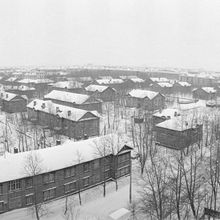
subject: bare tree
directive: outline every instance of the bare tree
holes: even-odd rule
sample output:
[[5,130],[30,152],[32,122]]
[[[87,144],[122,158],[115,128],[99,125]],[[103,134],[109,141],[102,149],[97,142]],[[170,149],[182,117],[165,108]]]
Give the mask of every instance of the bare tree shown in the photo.
[[152,114],[148,113],[145,113],[141,118],[137,118],[137,123],[135,123],[135,117],[131,130],[132,134],[132,138],[134,149],[137,150],[139,162],[140,164],[141,174],[143,174],[146,162],[151,151],[153,144],[153,129]]
[[173,202],[174,193],[170,189],[168,174],[167,169],[168,171],[168,161],[161,157],[156,157],[151,154],[149,164],[147,164],[144,170],[144,175],[142,175],[142,181],[141,188],[139,192],[140,198],[140,211],[145,214],[148,218],[161,220],[165,219],[173,213],[174,207]]
[[38,154],[34,152],[30,152],[27,156],[24,163],[24,171],[27,176],[31,178],[32,178],[33,190],[34,190],[33,199],[33,205],[30,209],[35,213],[36,219],[39,220],[44,216],[48,214],[48,211],[46,206],[44,203],[40,203],[38,200],[37,196],[40,190],[39,187],[37,180],[37,176],[42,173],[44,169],[43,166],[43,161]]
[[77,220],[80,214],[80,208],[76,208],[78,207],[76,206],[74,198],[66,197],[65,202],[63,217],[66,220]]

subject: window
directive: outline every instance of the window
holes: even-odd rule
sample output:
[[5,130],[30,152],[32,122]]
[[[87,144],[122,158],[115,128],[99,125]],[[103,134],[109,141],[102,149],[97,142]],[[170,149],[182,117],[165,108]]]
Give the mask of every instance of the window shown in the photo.
[[20,190],[21,188],[21,180],[13,180],[15,181],[10,181],[9,184],[9,191]]
[[76,182],[74,181],[75,182],[68,183],[64,185],[64,187],[65,193],[72,192],[76,190]]
[[53,173],[46,173],[48,174],[44,174],[43,178],[43,182],[46,183],[54,182],[55,178],[55,174]]
[[84,187],[89,185],[89,177],[85,178],[83,180],[83,185]]
[[3,194],[3,184],[0,184],[0,195]]
[[51,199],[53,199],[55,196],[55,188],[50,188],[52,189],[49,189],[43,192],[43,197],[44,201]]
[[93,163],[93,169],[98,169],[100,165],[99,164],[99,160],[94,160]]
[[33,178],[31,177],[27,178],[25,180],[25,186],[26,188],[30,188],[33,187]]
[[26,204],[27,205],[32,205],[33,203],[33,194],[29,194],[31,195],[27,195],[25,196]]
[[85,163],[84,165],[83,163],[83,170],[84,172],[88,172],[89,170],[89,163]]
[[130,173],[130,167],[128,166],[123,168],[122,168],[117,171],[117,177],[120,177],[126,175]]
[[65,172],[65,178],[67,178],[71,177],[75,175],[75,167],[69,167],[71,168],[66,168],[64,172]]
[[0,203],[0,212],[3,212],[4,210],[4,202],[2,200]]
[[108,170],[104,172],[104,178],[106,179],[110,178],[111,175],[110,170]]
[[128,161],[130,157],[131,156],[127,153],[125,154],[119,155],[118,158],[119,163],[126,161]]
[[91,178],[93,178],[92,182],[95,183],[101,182],[100,181],[100,175],[98,174],[96,175],[95,175]]

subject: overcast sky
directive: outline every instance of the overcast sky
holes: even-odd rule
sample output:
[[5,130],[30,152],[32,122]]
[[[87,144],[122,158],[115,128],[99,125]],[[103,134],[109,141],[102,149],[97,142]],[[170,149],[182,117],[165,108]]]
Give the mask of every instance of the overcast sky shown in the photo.
[[220,70],[220,0],[0,0],[0,66],[33,65],[80,65],[84,64],[113,65],[133,65],[137,66],[142,65],[151,66],[203,68],[214,70]]

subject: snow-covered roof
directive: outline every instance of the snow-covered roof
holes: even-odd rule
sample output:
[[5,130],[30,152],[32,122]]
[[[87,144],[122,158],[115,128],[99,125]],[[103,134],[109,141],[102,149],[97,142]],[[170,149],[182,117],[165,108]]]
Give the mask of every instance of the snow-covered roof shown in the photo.
[[23,95],[20,95],[8,92],[2,91],[1,92],[1,96],[0,94],[1,99],[6,100],[4,101],[9,101],[15,98],[16,97],[21,97],[25,99],[27,99],[27,97]]
[[24,83],[24,84],[28,83],[26,84],[31,83],[37,84],[40,83],[52,83],[53,81],[49,79],[45,78],[39,79],[32,79],[27,78],[17,81],[20,83]]
[[74,121],[79,121],[85,114],[89,112],[95,116],[95,117],[99,117],[99,115],[97,111],[88,111],[81,109],[70,107],[62,105],[56,104],[49,100],[45,100],[35,99],[26,106],[29,108],[31,108],[40,111],[55,115],[60,116],[58,117],[63,118]]
[[96,91],[101,92],[105,91],[108,87],[108,86],[97,85],[91,84],[93,85],[90,85],[84,89],[88,90],[86,91],[95,92]]
[[143,79],[136,77],[135,78],[131,78],[129,79],[135,83],[143,83],[145,81]]
[[184,87],[190,87],[191,85],[191,84],[187,82],[180,81],[177,83]]
[[54,83],[50,84],[54,87],[59,88],[65,88],[69,89],[78,88],[82,88],[83,83],[82,83],[75,81],[62,81]]
[[173,108],[168,108],[166,109],[161,110],[163,111],[159,111],[153,114],[153,116],[159,117],[163,117],[163,116],[172,118],[175,117],[175,114],[180,114],[180,110]]
[[35,88],[26,86],[24,85],[16,86],[18,85],[2,85],[2,87],[6,90],[19,90],[23,91],[32,90],[37,90]]
[[195,115],[191,113],[192,114],[190,114],[183,116],[183,115],[171,118],[172,119],[167,120],[156,125],[157,127],[164,128],[176,131],[183,131],[191,128],[195,128],[197,125],[201,125],[202,123],[202,118],[200,116],[196,115]]
[[169,82],[169,79],[165,78],[151,77],[150,79],[154,82]]
[[164,87],[169,87],[170,88],[174,86],[170,83],[166,82],[160,82],[162,83],[157,83],[159,86]]
[[99,84],[120,84],[124,82],[122,79],[118,79],[114,78],[116,79],[98,79],[95,81]]
[[[43,173],[50,172],[65,168],[79,164],[85,162],[96,159],[101,158],[100,154],[98,152],[99,145],[106,141],[112,141],[112,146],[117,153],[119,151],[116,149],[121,149],[125,143],[122,143],[122,141],[118,144],[117,139],[117,135],[110,135],[97,137],[75,142],[71,140],[68,140],[61,145],[53,147],[36,150],[27,152],[28,151],[15,154],[5,153],[5,156],[0,156],[0,167],[4,167],[7,169],[2,169],[0,173],[0,182],[4,182],[27,177],[30,176],[26,173],[24,168],[27,163],[27,157],[31,155],[36,156],[40,162],[40,166],[42,169],[41,174]],[[106,155],[110,154],[107,150]]]
[[155,92],[147,90],[137,89],[133,89],[130,93],[129,91],[129,95],[132,97],[139,98],[144,98],[148,97],[149,99],[153,99],[155,97],[160,93],[156,92]]
[[216,93],[216,92],[215,88],[211,87],[202,87],[201,89],[208,93]]
[[81,104],[85,102],[89,99],[90,96],[85,94],[81,94],[69,92],[56,90],[52,90],[51,92],[44,96],[44,98],[49,99],[59,100],[61,101],[68,102],[72,103]]

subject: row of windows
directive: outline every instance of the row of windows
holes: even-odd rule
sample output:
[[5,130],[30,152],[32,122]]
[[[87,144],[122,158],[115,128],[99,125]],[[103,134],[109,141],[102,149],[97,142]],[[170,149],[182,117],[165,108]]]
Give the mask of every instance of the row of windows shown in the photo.
[[[21,180],[14,180],[9,182],[8,189],[9,191],[13,191],[20,190],[21,188]],[[93,163],[84,163],[83,166],[83,171],[85,172],[89,172],[91,165],[93,165],[93,169],[98,169],[100,166],[99,160],[94,160]],[[43,183],[50,183],[55,182],[55,172],[51,172],[43,175]],[[75,176],[76,172],[76,168],[74,167],[69,167],[71,168],[66,168],[64,171],[64,177],[67,178]],[[29,188],[33,187],[33,178],[31,177],[25,179],[25,188]],[[118,157],[119,164],[120,163],[121,163],[130,159],[130,158],[129,154],[123,154]],[[105,164],[104,167],[105,173],[110,170],[110,167],[109,160],[105,160]],[[1,183],[0,186],[0,194],[3,194],[3,187]]]

